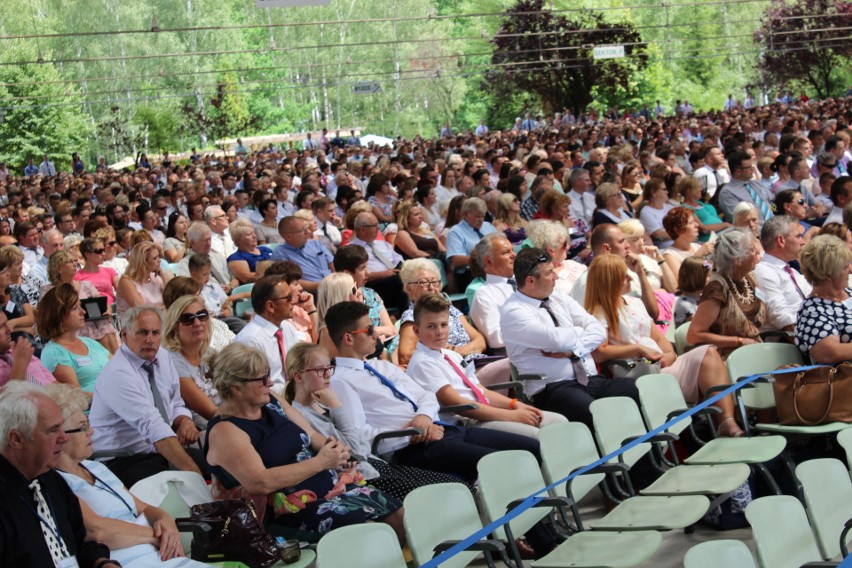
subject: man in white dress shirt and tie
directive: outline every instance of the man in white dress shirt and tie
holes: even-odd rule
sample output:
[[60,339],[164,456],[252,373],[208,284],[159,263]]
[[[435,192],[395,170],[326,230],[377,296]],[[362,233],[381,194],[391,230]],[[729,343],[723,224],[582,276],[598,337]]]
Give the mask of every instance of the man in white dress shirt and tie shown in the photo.
[[349,244],[361,246],[368,254],[367,272],[367,282],[370,288],[374,289],[382,298],[386,306],[399,308],[403,311],[407,308],[408,304],[399,275],[399,270],[403,262],[402,256],[394,250],[392,246],[385,241],[377,240],[379,225],[377,218],[371,213],[361,213],[356,218],[354,224],[354,235]]
[[501,330],[501,308],[517,288],[514,278],[513,269],[516,254],[513,247],[503,233],[494,233],[484,236],[474,249],[472,255],[485,272],[485,283],[476,290],[470,310],[470,316],[475,326],[485,337],[489,349],[496,353],[505,354],[505,345]]
[[629,379],[606,379],[598,375],[592,352],[607,339],[607,330],[599,322],[570,297],[554,291],[557,276],[551,257],[543,249],[527,248],[519,252],[514,263],[514,276],[519,288],[503,306],[501,321],[502,334],[509,358],[521,374],[544,374],[545,379],[524,382],[524,390],[538,408],[562,414],[570,421],[580,421],[593,430],[592,418],[589,406],[595,399],[618,396],[629,396],[638,402],[638,393],[634,381]]
[[777,330],[790,331],[794,329],[799,308],[811,292],[812,287],[799,272],[790,266],[790,262],[798,260],[800,252],[804,245],[804,228],[797,219],[787,215],[774,217],[765,222],[761,232],[761,240],[765,253],[762,259],[755,268],[755,275],[759,286],[758,291],[762,293],[767,312],[767,317],[762,331]]

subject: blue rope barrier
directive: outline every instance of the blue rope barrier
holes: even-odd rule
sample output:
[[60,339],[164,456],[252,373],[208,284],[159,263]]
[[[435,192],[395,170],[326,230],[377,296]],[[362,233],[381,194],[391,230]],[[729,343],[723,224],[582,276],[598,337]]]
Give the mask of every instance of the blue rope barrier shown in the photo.
[[[569,475],[547,486],[526,498],[518,505],[502,517],[492,522],[421,566],[421,568],[434,568],[438,566],[482,539],[487,538],[497,529],[526,511],[546,497],[539,496],[548,492],[556,487],[564,484],[568,481],[614,459],[638,445],[667,430],[674,425],[687,418],[762,377],[794,371],[805,371],[825,366],[823,365],[812,365],[759,373],[751,375],[732,384],[724,390],[696,405],[662,425],[655,428],[624,446],[588,465],[576,470]],[[841,566],[852,568],[852,562],[847,558]]]

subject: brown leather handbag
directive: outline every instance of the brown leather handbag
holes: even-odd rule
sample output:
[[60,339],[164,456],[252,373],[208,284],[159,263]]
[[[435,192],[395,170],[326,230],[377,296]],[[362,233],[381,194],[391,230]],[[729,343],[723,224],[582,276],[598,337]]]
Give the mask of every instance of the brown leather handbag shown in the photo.
[[805,371],[796,371],[774,374],[773,386],[779,423],[785,425],[817,425],[835,422],[843,422],[852,423],[852,363],[845,362],[836,366],[823,366]]
[[268,568],[281,558],[274,538],[268,534],[259,519],[250,500],[229,499],[191,506],[191,521],[204,528],[194,528],[191,549],[192,559],[204,562],[238,561],[252,568]]

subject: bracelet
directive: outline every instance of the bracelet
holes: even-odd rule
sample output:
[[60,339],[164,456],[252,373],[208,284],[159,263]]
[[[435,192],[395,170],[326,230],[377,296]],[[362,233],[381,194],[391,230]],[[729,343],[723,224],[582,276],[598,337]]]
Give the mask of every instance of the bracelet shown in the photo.
[[104,559],[97,563],[95,567],[96,568],[102,568],[107,565],[113,565],[118,567],[121,568],[122,564],[118,561],[113,559]]
[[513,410],[517,407],[518,401],[518,399],[514,398],[513,397],[510,401],[508,408],[511,410]]

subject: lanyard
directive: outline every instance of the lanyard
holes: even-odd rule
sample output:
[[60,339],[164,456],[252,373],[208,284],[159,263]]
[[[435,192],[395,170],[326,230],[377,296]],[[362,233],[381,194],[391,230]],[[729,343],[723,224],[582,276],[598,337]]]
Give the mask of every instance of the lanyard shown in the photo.
[[[105,482],[96,476],[93,472],[89,471],[89,472],[95,480],[93,487],[97,489],[106,490],[122,502],[122,503],[128,510],[134,518],[138,517],[137,513],[134,509],[118,492]],[[100,487],[98,485],[100,482]]]

